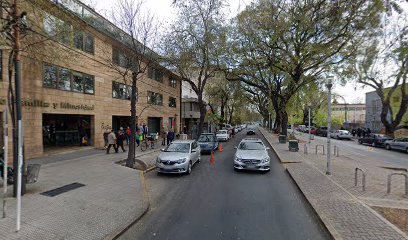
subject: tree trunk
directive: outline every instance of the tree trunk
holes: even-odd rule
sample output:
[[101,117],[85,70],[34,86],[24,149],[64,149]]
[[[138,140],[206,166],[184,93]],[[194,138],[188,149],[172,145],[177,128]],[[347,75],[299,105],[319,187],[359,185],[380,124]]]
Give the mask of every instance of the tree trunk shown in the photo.
[[286,111],[286,106],[285,106],[281,108],[281,135],[283,135],[287,136],[288,117],[288,115]]
[[128,157],[126,161],[126,166],[129,167],[133,168],[134,166],[135,152],[135,148],[136,128],[136,101],[137,77],[137,73],[133,73],[132,76],[131,98],[131,124],[130,129],[131,131],[130,140],[128,152]]
[[199,121],[198,130],[197,139],[200,136],[203,130],[204,123],[206,114],[206,106],[202,98],[202,94],[198,94],[198,103],[200,111],[200,117]]
[[231,124],[234,110],[234,107],[232,106],[229,112],[229,119],[228,124]]

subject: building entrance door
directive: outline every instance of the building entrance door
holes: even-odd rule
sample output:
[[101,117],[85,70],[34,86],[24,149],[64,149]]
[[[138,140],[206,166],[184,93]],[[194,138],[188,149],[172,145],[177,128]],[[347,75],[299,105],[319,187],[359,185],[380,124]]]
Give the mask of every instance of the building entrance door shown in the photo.
[[155,117],[148,117],[148,131],[149,135],[151,133],[159,133],[160,135],[160,126],[161,118]]
[[[130,126],[131,118],[130,116],[112,116],[112,127],[114,131],[117,131],[122,127],[125,131],[127,127]],[[136,121],[137,123],[137,120]]]
[[[84,115],[52,114],[43,114],[42,126],[43,140],[43,147],[62,146],[87,146],[92,145],[91,128],[93,128],[90,115]],[[86,143],[83,142],[83,137],[85,137]]]

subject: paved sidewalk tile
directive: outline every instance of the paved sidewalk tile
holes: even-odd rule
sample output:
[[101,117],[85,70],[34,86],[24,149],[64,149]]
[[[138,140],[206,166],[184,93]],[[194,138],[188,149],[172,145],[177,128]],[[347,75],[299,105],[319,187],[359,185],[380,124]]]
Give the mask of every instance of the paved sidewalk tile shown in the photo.
[[[275,136],[264,129],[260,129],[267,139],[277,154],[279,158],[285,159],[284,163],[288,171],[333,236],[337,239],[405,239],[406,235],[401,231],[359,200],[356,196],[363,200],[369,199],[371,204],[380,200],[384,203],[385,197],[397,199],[399,195],[391,197],[385,193],[384,185],[376,186],[378,181],[388,174],[388,170],[380,169],[375,165],[370,167],[370,159],[357,160],[352,156],[341,156],[337,157],[333,156],[332,169],[333,174],[329,177],[323,174],[326,169],[326,156],[320,153],[316,154],[309,150],[307,155],[304,152],[304,144],[300,144],[299,152],[289,152],[286,148],[288,144],[279,144]],[[354,171],[355,167],[364,167],[370,174],[377,175],[367,180],[368,190],[365,192],[361,191],[361,186],[354,187]],[[395,204],[395,200],[387,199],[387,204]],[[308,145],[310,149],[321,142],[316,141],[314,144]],[[400,184],[395,184],[394,190],[401,188]],[[400,205],[404,205],[405,201],[398,201]],[[296,136],[305,142],[305,138]]]
[[[27,192],[22,198],[22,217],[21,232],[15,233],[16,211],[16,199],[9,197],[7,201],[7,217],[0,220],[0,239],[79,239],[83,240],[92,239],[103,239],[117,233],[131,223],[147,209],[148,203],[143,186],[141,172],[114,163],[117,161],[126,158],[128,152],[108,155],[104,151],[74,159],[70,159],[42,165],[38,182],[27,186]],[[86,185],[50,198],[39,194],[42,192],[50,190],[76,182]],[[9,193],[13,186],[9,186]],[[153,154],[146,152],[142,154]]]

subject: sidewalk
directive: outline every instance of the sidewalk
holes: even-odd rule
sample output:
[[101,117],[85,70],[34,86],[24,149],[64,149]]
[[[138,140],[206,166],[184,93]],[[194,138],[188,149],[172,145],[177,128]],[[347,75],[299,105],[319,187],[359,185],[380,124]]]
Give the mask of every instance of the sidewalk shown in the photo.
[[[16,199],[11,197],[12,186],[7,187],[10,196],[7,200],[7,217],[0,219],[0,239],[92,239],[112,239],[146,212],[149,205],[142,172],[115,164],[116,161],[126,158],[128,152],[108,154],[101,149],[100,152],[90,151],[90,155],[69,159],[56,156],[54,163],[51,158],[34,160],[32,162],[44,162],[48,164],[42,165],[37,183],[27,185],[27,192],[22,198],[22,209],[21,228],[20,232],[16,233]],[[73,183],[79,183],[85,185],[52,197],[40,194]],[[142,152],[137,152],[138,156],[142,155],[146,156],[156,151]]]
[[[364,203],[358,197],[362,194],[366,194],[371,195],[370,191],[379,193],[380,188],[371,187],[371,173],[367,178],[367,193],[361,193],[361,186],[354,188],[354,168],[362,166],[366,161],[359,161],[360,165],[355,166],[355,161],[349,156],[341,157],[341,151],[339,157],[333,157],[332,172],[334,173],[330,176],[325,175],[326,160],[326,156],[315,154],[314,147],[309,146],[308,154],[304,154],[304,139],[302,137],[296,136],[301,140],[299,152],[289,152],[288,148],[288,144],[278,144],[278,137],[260,128],[261,133],[265,136],[280,160],[285,164],[286,169],[306,198],[319,216],[324,224],[335,239],[407,239],[407,236],[400,230]],[[386,193],[386,189],[382,188],[382,192]],[[398,192],[397,185],[394,191]],[[373,189],[368,191],[368,186]],[[312,144],[319,144],[318,141]]]

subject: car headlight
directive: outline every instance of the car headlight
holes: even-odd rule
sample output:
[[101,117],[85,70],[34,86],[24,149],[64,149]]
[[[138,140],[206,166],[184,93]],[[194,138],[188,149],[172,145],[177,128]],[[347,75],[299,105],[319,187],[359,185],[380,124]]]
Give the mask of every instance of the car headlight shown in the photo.
[[237,157],[235,157],[235,161],[241,162],[243,160],[241,158]]
[[266,163],[270,161],[269,157],[265,157],[267,158],[262,159],[262,163]]
[[187,158],[182,158],[177,161],[178,164],[185,163],[187,160]]

